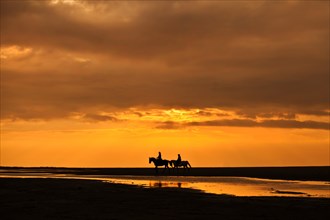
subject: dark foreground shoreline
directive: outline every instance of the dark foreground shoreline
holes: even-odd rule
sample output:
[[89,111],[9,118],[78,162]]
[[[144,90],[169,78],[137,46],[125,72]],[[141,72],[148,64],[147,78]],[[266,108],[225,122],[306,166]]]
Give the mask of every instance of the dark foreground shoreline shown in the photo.
[[160,168],[157,175],[154,168],[70,168],[48,167],[0,167],[0,172],[28,172],[43,173],[66,174],[91,175],[139,175],[143,176],[164,175],[171,175],[175,176],[179,175],[190,176],[234,176],[245,177],[262,178],[273,179],[296,180],[330,181],[330,166],[312,166],[308,167],[233,167],[211,168],[193,168],[188,171],[181,169],[178,172],[174,170],[164,172],[164,168]]
[[92,180],[61,179],[43,178],[0,178],[0,207],[1,219],[144,219],[236,219],[314,219],[328,219],[330,215],[329,209],[330,199],[322,198],[254,197],[237,197],[226,195],[217,195],[204,193],[196,190],[173,188],[144,188],[136,186],[110,183]]

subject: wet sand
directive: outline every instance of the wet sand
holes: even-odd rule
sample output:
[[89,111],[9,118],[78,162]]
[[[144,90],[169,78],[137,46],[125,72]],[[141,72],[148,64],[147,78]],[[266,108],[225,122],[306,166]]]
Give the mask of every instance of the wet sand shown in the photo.
[[179,175],[186,176],[229,176],[247,177],[273,179],[294,180],[305,180],[326,181],[330,181],[330,166],[312,166],[308,167],[232,167],[210,168],[193,168],[185,171],[181,169],[178,172],[172,169],[164,171],[164,169],[160,167],[157,175],[154,168],[71,168],[33,167],[29,168],[11,167],[0,167],[0,172],[30,172],[43,173],[66,174],[89,175],[137,175],[142,176],[163,175],[167,176],[171,175],[175,176]]
[[115,184],[92,180],[59,179],[43,178],[0,178],[0,211],[2,219],[145,219],[250,219],[328,219],[330,215],[329,211],[330,199],[314,198],[261,197],[238,197],[223,195],[208,194],[195,190],[175,188],[145,188],[129,185]]

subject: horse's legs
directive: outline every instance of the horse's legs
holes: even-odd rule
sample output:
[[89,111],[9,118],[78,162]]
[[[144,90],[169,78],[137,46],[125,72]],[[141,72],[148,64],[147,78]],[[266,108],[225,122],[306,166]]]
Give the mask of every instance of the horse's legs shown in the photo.
[[172,165],[171,169],[173,172],[172,171],[173,175],[175,171],[175,167],[173,166]]
[[187,167],[187,171],[189,172],[190,171],[190,167],[188,162]]
[[171,170],[169,166],[167,166],[168,173],[170,174],[171,172],[170,173]]

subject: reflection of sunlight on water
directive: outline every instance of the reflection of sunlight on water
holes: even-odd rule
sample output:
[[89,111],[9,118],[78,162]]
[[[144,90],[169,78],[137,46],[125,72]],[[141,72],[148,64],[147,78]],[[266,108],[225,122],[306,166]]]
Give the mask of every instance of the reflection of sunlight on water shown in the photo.
[[85,179],[100,180],[108,182],[142,186],[144,187],[157,188],[163,188],[167,187],[178,188],[190,188],[204,191],[208,193],[223,194],[228,194],[238,196],[278,196],[313,197],[323,197],[330,198],[330,186],[329,182],[319,181],[299,181],[277,180],[262,179],[241,177],[218,177],[166,176],[99,176],[64,174],[38,173],[1,173],[0,177],[47,178],[58,178],[81,179]]
[[158,188],[167,187],[190,188],[201,190],[208,193],[223,194],[228,194],[238,196],[277,196],[322,197],[330,198],[330,187],[327,182],[317,181],[298,181],[272,180],[251,178],[237,177],[186,177],[135,177],[131,176],[121,177],[116,177],[112,176],[108,178],[103,179],[115,183],[140,185],[146,187],[154,187]]

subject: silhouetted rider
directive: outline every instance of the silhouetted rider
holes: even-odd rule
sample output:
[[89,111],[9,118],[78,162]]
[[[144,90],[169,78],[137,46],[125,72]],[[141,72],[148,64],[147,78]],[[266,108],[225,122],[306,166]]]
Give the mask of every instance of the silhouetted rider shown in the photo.
[[177,162],[178,166],[180,164],[182,160],[181,161],[181,157],[179,153],[178,155],[178,158],[176,162]]
[[162,160],[162,156],[160,151],[157,158],[157,160],[161,160],[160,161]]

